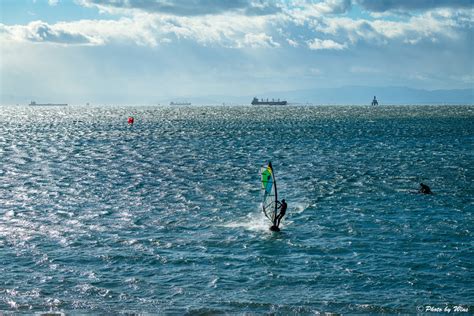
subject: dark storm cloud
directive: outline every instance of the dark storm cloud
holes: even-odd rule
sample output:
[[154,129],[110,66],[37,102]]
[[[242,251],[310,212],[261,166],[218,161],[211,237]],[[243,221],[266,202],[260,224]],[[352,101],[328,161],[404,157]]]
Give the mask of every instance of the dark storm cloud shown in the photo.
[[472,8],[474,5],[474,0],[357,0],[357,3],[366,9],[370,11],[378,12],[382,12],[394,10],[401,10],[405,11],[414,10],[428,10],[438,8]]
[[180,16],[194,16],[210,14],[218,14],[231,11],[239,11],[249,15],[266,15],[275,13],[282,11],[275,1],[265,0],[177,0],[173,1],[161,0],[86,0],[87,3],[110,7],[126,9],[139,9],[148,12],[170,14]]

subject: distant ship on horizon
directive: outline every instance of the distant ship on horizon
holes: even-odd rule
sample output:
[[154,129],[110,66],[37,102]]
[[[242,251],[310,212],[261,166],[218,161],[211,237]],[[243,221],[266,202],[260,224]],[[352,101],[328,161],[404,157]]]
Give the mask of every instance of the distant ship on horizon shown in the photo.
[[280,99],[276,100],[272,99],[271,101],[267,98],[266,100],[262,99],[260,100],[259,101],[257,97],[254,97],[251,103],[253,105],[287,105],[287,101],[286,100],[280,101]]
[[191,102],[170,102],[170,103],[171,106],[176,105],[181,105],[179,106],[184,105],[186,106],[191,105]]
[[31,101],[29,105],[30,106],[68,106],[68,104],[62,104],[46,103],[36,103],[35,101]]
[[378,102],[375,95],[371,103],[372,106],[378,105]]

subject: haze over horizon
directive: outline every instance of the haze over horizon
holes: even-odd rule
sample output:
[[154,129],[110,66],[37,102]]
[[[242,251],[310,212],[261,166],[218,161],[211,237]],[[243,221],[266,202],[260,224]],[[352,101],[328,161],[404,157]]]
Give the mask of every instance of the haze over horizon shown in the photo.
[[452,90],[463,90],[464,100],[472,101],[474,82],[473,40],[474,0],[411,1],[339,0],[304,1],[235,0],[231,1],[187,0],[165,1],[111,0],[6,0],[0,3],[0,104],[29,102],[32,98],[41,102],[109,103],[122,101],[148,104],[170,99],[183,98],[208,99],[212,96],[221,96],[231,101],[250,96],[282,98],[286,95],[262,95],[262,93],[285,92],[299,102],[313,98],[307,91],[334,91],[335,96],[349,86],[378,87],[405,87],[422,92],[413,99],[424,95],[424,90],[444,90],[447,94],[439,94],[439,98],[448,98]]

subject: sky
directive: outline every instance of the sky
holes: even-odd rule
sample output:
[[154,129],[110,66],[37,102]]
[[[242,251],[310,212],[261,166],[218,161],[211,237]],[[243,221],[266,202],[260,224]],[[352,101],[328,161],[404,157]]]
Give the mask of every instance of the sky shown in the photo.
[[266,92],[351,86],[406,87],[431,90],[442,89],[473,89],[474,85],[474,0],[193,0],[0,0],[0,103],[37,101],[42,102],[140,103],[153,104],[164,100],[211,96],[236,96],[259,95]]

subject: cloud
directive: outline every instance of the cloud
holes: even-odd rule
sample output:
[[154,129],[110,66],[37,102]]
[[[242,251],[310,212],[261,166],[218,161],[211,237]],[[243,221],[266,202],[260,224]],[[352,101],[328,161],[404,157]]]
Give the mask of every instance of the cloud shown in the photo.
[[315,4],[314,3],[314,8],[318,11],[325,14],[338,14],[345,13],[349,11],[351,7],[351,0],[326,0],[319,3]]
[[[83,5],[116,10],[117,18],[106,20],[82,20],[50,24],[38,21],[25,25],[2,26],[1,37],[16,40],[49,43],[59,43],[65,45],[105,45],[111,43],[134,43],[138,45],[154,47],[184,40],[196,42],[204,46],[212,45],[230,48],[272,48],[281,47],[283,43],[293,47],[306,47],[312,50],[343,50],[362,42],[368,45],[379,47],[395,43],[407,46],[419,45],[424,42],[441,43],[445,40],[455,40],[474,27],[473,9],[459,9],[439,8],[416,14],[390,19],[375,15],[385,15],[390,13],[376,13],[370,18],[358,18],[345,14],[356,1],[371,3],[367,0],[326,0],[315,3],[302,0],[297,1],[241,0],[175,0],[76,0]],[[395,6],[391,1],[377,1],[385,3],[386,7]],[[454,0],[453,3],[463,2]]]
[[229,12],[238,12],[247,15],[265,15],[278,13],[282,10],[277,2],[268,0],[177,0],[173,1],[165,0],[80,0],[80,3],[85,6],[96,6],[106,11],[115,9],[124,10],[138,10],[149,13],[167,14],[171,15],[184,16],[214,15]]
[[2,38],[4,38],[15,41],[27,41],[34,42],[66,44],[79,45],[96,45],[100,43],[99,39],[77,32],[67,30],[59,26],[53,26],[41,21],[35,21],[23,26],[19,25],[9,26],[0,24],[0,34],[2,34]]
[[9,26],[0,24],[0,37],[12,41],[22,41],[52,43],[58,43],[66,45],[104,45],[110,43],[122,43],[127,44],[131,42],[141,46],[148,46],[153,47],[173,41],[188,40],[205,45],[216,45],[231,48],[241,48],[248,47],[252,48],[263,47],[272,48],[281,46],[266,31],[269,22],[266,16],[244,16],[232,14],[227,15],[183,17],[177,16],[164,16],[145,13],[136,13],[131,17],[123,17],[117,20],[83,20],[50,24],[40,21],[31,22],[27,25],[15,25]]
[[308,1],[298,1],[288,2],[283,11],[286,15],[294,24],[302,26],[306,23],[313,23],[323,19],[332,18],[328,15],[344,14],[350,10],[352,5],[350,0],[325,0],[315,3]]
[[48,0],[48,4],[51,6],[56,6],[59,2],[59,0]]
[[348,17],[341,17],[321,18],[315,23],[313,22],[312,26],[316,32],[328,35],[341,41],[348,42],[354,45],[360,42],[364,42],[370,45],[380,46],[390,44],[394,44],[395,42],[413,45],[426,41],[433,43],[443,40],[447,40],[454,41],[460,37],[463,30],[469,31],[472,26],[472,12],[469,10],[457,9],[436,9],[401,20],[377,19],[372,20],[362,19],[355,19]]
[[359,5],[370,11],[378,12],[382,12],[394,10],[410,11],[413,10],[429,10],[437,8],[472,8],[474,4],[474,0],[356,0]]
[[316,38],[312,40],[307,42],[308,46],[311,50],[342,50],[347,48],[347,45],[338,43],[332,40],[323,40]]
[[278,47],[281,45],[278,43],[274,42],[272,37],[264,33],[257,33],[259,34],[252,33],[248,33],[250,34],[245,34],[245,35],[242,41],[239,41],[239,47],[250,47],[254,48],[263,47]]
[[290,46],[294,47],[298,47],[299,45],[297,41],[290,39],[285,40],[287,41]]

